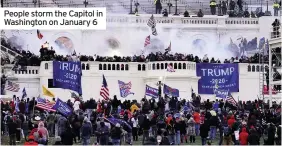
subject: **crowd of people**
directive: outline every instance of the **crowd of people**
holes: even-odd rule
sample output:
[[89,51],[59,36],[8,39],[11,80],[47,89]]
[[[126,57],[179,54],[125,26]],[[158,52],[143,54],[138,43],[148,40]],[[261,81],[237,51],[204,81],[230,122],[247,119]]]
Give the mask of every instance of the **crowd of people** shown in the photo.
[[[170,54],[169,52],[161,53],[163,52],[151,53],[146,56],[144,55],[125,56],[127,57],[117,56],[112,56],[114,57],[107,56],[103,56],[95,55],[91,56],[83,55],[77,55],[75,52],[74,54],[65,56],[56,54],[55,50],[52,47],[48,48],[44,48],[43,45],[40,50],[40,54],[39,56],[29,51],[22,50],[20,51],[15,48],[11,48],[9,43],[8,43],[3,39],[1,39],[1,44],[6,47],[11,49],[21,55],[17,57],[11,62],[8,57],[6,58],[1,58],[2,64],[5,63],[9,63],[16,64],[16,66],[40,66],[40,62],[43,61],[53,61],[51,60],[66,61],[78,60],[81,61],[89,61],[112,62],[139,62],[162,61],[190,61],[198,63],[204,62],[209,63],[220,63],[222,62],[218,59],[213,58],[208,58],[208,56],[205,56],[205,57],[201,59],[201,58],[192,54],[185,55],[180,53]],[[237,57],[229,59],[225,59],[222,63],[234,63],[232,62],[239,63],[259,63],[259,54],[256,54],[250,57],[243,57],[239,58]],[[263,57],[267,59],[267,56]]]
[[[45,145],[49,144],[62,145],[70,145],[82,143],[84,145],[90,145],[90,139],[94,137],[95,144],[104,145],[110,145],[133,144],[137,141],[142,142],[143,145],[174,145],[198,143],[212,145],[258,145],[262,144],[271,145],[281,145],[281,104],[273,103],[271,107],[260,100],[250,101],[244,102],[240,101],[236,104],[232,104],[223,100],[207,101],[201,102],[201,97],[193,93],[190,100],[167,96],[156,99],[147,99],[145,96],[140,102],[135,100],[126,100],[122,102],[115,96],[110,100],[98,100],[92,99],[85,101],[81,98],[75,98],[74,101],[68,100],[67,103],[73,110],[72,115],[67,117],[59,112],[49,112],[40,108],[36,107],[37,102],[35,97],[30,100],[26,97],[20,100],[19,97],[14,96],[13,101],[1,102],[1,111],[2,115],[1,119],[1,132],[2,136],[9,136],[9,141],[11,145],[18,144],[23,136],[26,145],[30,145],[41,144]],[[55,138],[54,144],[50,142],[50,138]],[[55,102],[54,98],[51,102]]]

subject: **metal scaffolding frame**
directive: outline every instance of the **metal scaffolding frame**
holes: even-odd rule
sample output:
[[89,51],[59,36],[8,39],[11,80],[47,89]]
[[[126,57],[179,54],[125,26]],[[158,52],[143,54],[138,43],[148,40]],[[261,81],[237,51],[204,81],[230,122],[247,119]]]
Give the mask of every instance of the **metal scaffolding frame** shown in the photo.
[[[271,47],[271,45],[269,45],[269,65],[268,63],[269,69],[269,88],[268,92],[269,96],[270,106],[272,106],[272,102],[277,100],[278,98],[282,98],[274,95],[272,89],[274,88],[274,84],[273,80],[276,78],[278,71],[277,73],[277,69],[281,69],[281,46],[282,42],[281,37],[281,33],[280,29],[275,29],[278,31],[274,32],[272,30],[271,35],[271,39],[274,39],[279,40],[280,46],[280,51],[277,51],[279,48],[275,47]],[[272,58],[275,57],[275,60]],[[281,82],[280,80],[280,84],[281,86]],[[279,96],[279,93],[278,94]]]

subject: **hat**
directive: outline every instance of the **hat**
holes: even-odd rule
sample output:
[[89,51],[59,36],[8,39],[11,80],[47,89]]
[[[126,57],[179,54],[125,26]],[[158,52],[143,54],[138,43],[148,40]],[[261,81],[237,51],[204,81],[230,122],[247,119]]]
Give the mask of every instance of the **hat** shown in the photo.
[[36,116],[35,119],[36,121],[40,121],[38,120],[42,119],[38,116]]
[[118,124],[117,122],[115,126],[119,128],[120,126],[119,122]]

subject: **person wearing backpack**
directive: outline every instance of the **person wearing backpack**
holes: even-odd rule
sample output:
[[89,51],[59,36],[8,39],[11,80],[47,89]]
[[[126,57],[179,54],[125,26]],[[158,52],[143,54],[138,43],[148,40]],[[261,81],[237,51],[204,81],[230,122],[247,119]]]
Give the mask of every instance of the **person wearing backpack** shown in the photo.
[[232,131],[231,127],[227,126],[226,124],[223,129],[223,141],[224,145],[231,145],[232,141],[232,136],[231,138]]

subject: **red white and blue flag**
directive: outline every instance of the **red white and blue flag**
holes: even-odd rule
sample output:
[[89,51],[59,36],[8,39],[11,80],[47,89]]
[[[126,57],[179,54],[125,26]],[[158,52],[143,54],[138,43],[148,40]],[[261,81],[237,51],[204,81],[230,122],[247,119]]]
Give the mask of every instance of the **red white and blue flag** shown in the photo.
[[230,95],[230,96],[226,98],[226,102],[227,102],[233,105],[233,106],[237,106],[237,102],[236,101],[233,97],[233,96]]
[[19,89],[19,84],[11,82],[12,81],[7,81],[5,88],[5,90],[8,90],[14,92],[18,92],[20,88]]
[[100,91],[100,95],[106,100],[109,100],[109,91],[108,87],[107,82],[104,75],[103,74],[103,79],[102,86]]
[[151,35],[147,36],[145,40],[144,47],[145,47],[150,44],[150,36]]
[[175,71],[171,65],[169,63],[167,66],[167,71],[170,72],[175,72]]
[[55,112],[57,110],[52,109],[52,107],[56,104],[51,102],[50,101],[43,98],[37,97],[37,102],[36,107],[41,109],[44,110]]
[[118,80],[118,82],[120,90],[120,96],[124,98],[131,94],[135,95],[134,94],[134,93],[129,90],[133,87],[132,86],[131,82],[127,83],[126,83],[122,81]]

